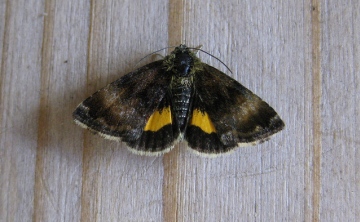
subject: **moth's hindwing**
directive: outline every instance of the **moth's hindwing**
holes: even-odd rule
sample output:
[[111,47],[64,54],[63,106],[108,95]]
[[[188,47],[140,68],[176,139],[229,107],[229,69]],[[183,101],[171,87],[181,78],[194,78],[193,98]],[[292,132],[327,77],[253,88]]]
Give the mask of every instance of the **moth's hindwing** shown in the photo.
[[162,61],[156,61],[126,75],[103,88],[81,103],[74,112],[73,115],[75,122],[81,126],[101,135],[108,139],[126,142],[132,151],[141,154],[156,155],[170,150],[180,133],[172,126],[172,117],[170,105],[170,99],[168,95],[168,89],[171,79],[171,75],[164,75],[164,71],[162,68]]
[[249,144],[250,145],[263,141],[273,134],[283,129],[284,123],[273,109],[265,102],[246,88],[236,81],[220,71],[210,66],[203,63],[203,69],[198,71],[194,77],[195,91],[195,95],[193,101],[193,109],[185,136],[189,146],[197,152],[213,154],[226,152],[236,147]]

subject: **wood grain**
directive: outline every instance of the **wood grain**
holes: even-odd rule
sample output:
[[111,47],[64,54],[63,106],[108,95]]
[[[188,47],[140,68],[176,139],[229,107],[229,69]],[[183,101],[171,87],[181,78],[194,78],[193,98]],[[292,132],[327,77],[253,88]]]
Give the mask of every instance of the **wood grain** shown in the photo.
[[[66,221],[76,221],[80,220],[81,199],[82,149],[81,133],[74,129],[69,116],[72,108],[76,103],[76,98],[81,95],[77,90],[79,83],[86,80],[80,76],[86,72],[86,66],[81,65],[86,61],[86,42],[88,31],[88,22],[89,4],[85,2],[62,1],[60,5],[58,1],[48,0],[43,7],[43,27],[40,81],[40,99],[38,125],[38,139],[35,171],[34,204],[33,221],[50,221],[55,218]],[[74,80],[72,76],[79,77]]]
[[[360,3],[356,1],[317,0],[291,1],[272,0],[216,1],[173,0],[91,1],[52,0],[42,1],[7,0],[0,2],[0,145],[0,221],[360,221],[360,176],[359,131],[360,39]],[[193,154],[182,142],[171,152],[161,157],[146,157],[134,155],[127,150],[124,144],[107,141],[76,126],[72,121],[71,114],[76,105],[97,90],[134,69],[140,59],[157,49],[182,43],[201,48],[225,62],[232,70],[232,75],[216,60],[204,54],[198,54],[202,60],[226,72],[268,102],[279,114],[286,123],[286,128],[267,142],[256,146],[238,149],[233,153],[215,158],[206,158]],[[144,62],[153,61],[155,57],[149,56]]]
[[[40,92],[41,50],[43,20],[41,15],[43,7],[40,2],[34,1],[9,1],[7,2],[1,1],[0,7],[1,17],[0,34],[2,42],[1,46],[0,103],[0,215],[0,221],[21,221],[25,218],[31,218],[34,211],[34,207],[33,200],[35,191],[34,187],[37,144]],[[32,12],[25,10],[26,7],[30,7]],[[21,9],[18,5],[22,5]]]
[[[314,221],[320,221],[321,181],[321,165],[322,139],[322,125],[321,110],[322,88],[320,87],[322,82],[321,57],[321,39],[322,35],[321,30],[322,30],[321,23],[321,4],[316,1],[311,1],[311,52],[312,58],[311,67],[312,89],[311,87],[312,115],[312,139],[311,153],[312,159],[308,159],[309,162],[312,161],[312,167],[307,169],[306,175],[311,175],[311,180],[309,182],[312,197],[312,202],[311,209],[305,209],[306,215]],[[308,166],[311,164],[305,164]],[[310,169],[313,172],[309,172]]]
[[359,104],[360,80],[359,76],[360,72],[359,62],[360,60],[359,48],[360,26],[360,20],[359,13],[360,7],[359,3],[354,4],[350,1],[346,1],[342,3],[333,0],[326,2],[323,6],[323,21],[322,66],[323,79],[322,86],[322,123],[323,127],[322,144],[321,181],[321,210],[320,214],[323,221],[338,221],[342,220],[353,221],[359,220],[360,214],[359,208],[360,200],[360,175],[358,170],[360,165],[359,138],[358,140],[360,108]]

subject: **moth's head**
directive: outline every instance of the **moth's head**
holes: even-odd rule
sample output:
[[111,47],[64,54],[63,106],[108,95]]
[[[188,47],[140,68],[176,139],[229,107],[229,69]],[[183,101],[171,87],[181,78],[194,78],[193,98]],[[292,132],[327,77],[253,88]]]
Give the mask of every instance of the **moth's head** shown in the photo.
[[192,51],[193,50],[189,49],[186,45],[181,45],[175,48],[175,49],[169,56],[165,57],[164,62],[165,66],[166,66],[168,71],[171,70],[175,74],[184,77],[191,75],[194,73],[194,66],[200,61]]

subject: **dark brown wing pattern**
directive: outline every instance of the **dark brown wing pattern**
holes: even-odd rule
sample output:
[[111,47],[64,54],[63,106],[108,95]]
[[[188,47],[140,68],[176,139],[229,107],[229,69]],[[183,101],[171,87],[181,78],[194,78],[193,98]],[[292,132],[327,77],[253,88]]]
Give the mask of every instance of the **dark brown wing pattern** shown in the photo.
[[[170,75],[164,75],[164,70],[162,70],[162,61],[156,61],[140,68],[134,72],[130,73],[115,81],[95,93],[80,104],[74,112],[73,115],[75,122],[81,126],[101,135],[108,139],[116,140],[126,142],[129,147],[134,151],[141,154],[148,154],[155,155],[158,153],[164,152],[171,148],[178,137],[179,133],[173,130],[170,119],[170,123],[166,125],[156,132],[156,139],[154,139],[155,132],[150,130],[146,131],[144,129],[151,115],[156,111],[170,106],[170,99],[167,94],[171,79]],[[172,115],[170,113],[162,112],[162,114]]]
[[[200,111],[205,115],[207,114],[209,119],[215,129],[206,133],[199,127],[190,122],[185,137],[190,147],[198,152],[211,153],[219,153],[226,152],[236,147],[264,141],[273,134],[281,130],[285,125],[273,108],[235,80],[215,68],[203,63],[203,69],[196,73],[195,80],[195,96],[193,104],[193,110]],[[205,138],[200,140],[198,138]]]

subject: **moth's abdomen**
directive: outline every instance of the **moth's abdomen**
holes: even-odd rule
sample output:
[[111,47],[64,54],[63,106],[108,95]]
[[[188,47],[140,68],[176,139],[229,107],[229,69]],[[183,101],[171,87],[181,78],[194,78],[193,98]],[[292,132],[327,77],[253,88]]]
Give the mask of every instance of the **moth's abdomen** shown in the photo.
[[192,93],[193,95],[193,89],[190,77],[185,77],[187,78],[182,78],[180,79],[182,80],[173,82],[171,90],[172,92],[172,101],[173,107],[172,107],[177,124],[181,132],[184,132],[187,122],[190,108]]

